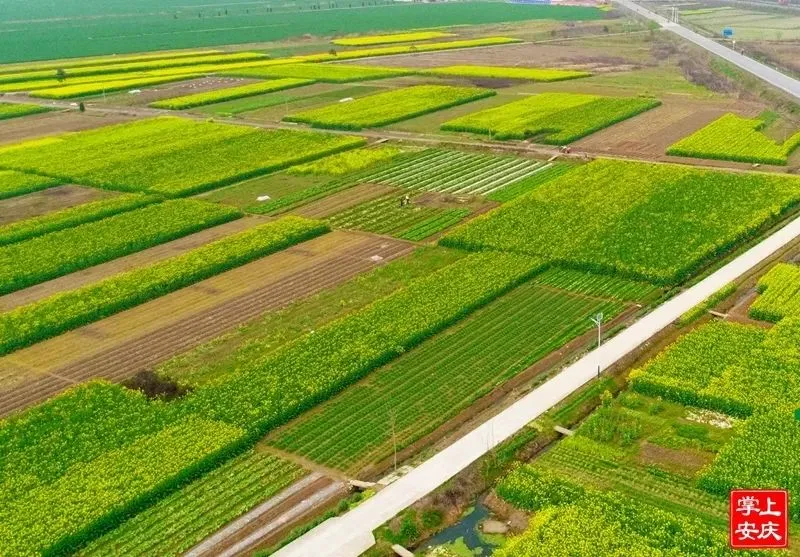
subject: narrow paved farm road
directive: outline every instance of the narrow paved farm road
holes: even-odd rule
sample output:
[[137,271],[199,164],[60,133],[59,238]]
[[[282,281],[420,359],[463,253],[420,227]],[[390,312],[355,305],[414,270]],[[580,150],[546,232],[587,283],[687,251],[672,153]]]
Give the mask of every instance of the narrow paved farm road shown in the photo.
[[357,556],[374,544],[372,531],[439,486],[546,411],[598,375],[598,371],[606,369],[632,352],[687,311],[707,298],[725,285],[751,270],[773,254],[800,236],[800,217],[796,219],[692,287],[663,304],[619,334],[585,356],[499,414],[485,422],[356,508],[338,518],[327,521],[275,554],[279,557],[306,557],[310,555],[340,557]]
[[619,4],[640,15],[657,23],[663,28],[676,34],[694,43],[712,53],[734,64],[770,84],[788,93],[800,100],[800,82],[778,71],[739,53],[733,50],[667,19],[655,13],[640,6],[631,0],[614,0]]

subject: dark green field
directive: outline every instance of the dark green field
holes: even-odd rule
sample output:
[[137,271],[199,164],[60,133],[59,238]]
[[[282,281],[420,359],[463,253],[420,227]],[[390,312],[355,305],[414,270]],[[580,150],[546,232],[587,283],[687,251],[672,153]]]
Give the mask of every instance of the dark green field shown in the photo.
[[118,0],[87,0],[69,3],[46,0],[0,0],[0,63],[134,52],[280,40],[307,34],[321,36],[453,25],[491,23],[534,19],[585,20],[602,18],[604,13],[593,8],[515,5],[497,2],[392,5],[385,0],[320,2],[321,10],[310,8],[315,2],[301,0],[292,4],[263,2],[230,3],[219,0],[136,0],[125,2]]

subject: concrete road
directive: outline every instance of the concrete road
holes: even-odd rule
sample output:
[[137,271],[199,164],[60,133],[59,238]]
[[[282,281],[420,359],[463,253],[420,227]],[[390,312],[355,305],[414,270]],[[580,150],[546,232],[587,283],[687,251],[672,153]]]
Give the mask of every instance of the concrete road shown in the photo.
[[800,82],[772,68],[754,60],[684,27],[640,6],[631,0],[613,0],[617,3],[640,15],[657,23],[663,28],[676,34],[688,40],[743,69],[770,84],[788,93],[800,100]]
[[490,419],[353,510],[336,519],[329,520],[275,554],[279,557],[301,557],[316,556],[347,557],[359,555],[373,544],[372,531],[439,486],[596,376],[599,370],[604,370],[636,349],[683,314],[724,286],[747,272],[800,236],[800,217],[778,231],[703,280],[659,307],[607,342],[582,358],[496,416]]

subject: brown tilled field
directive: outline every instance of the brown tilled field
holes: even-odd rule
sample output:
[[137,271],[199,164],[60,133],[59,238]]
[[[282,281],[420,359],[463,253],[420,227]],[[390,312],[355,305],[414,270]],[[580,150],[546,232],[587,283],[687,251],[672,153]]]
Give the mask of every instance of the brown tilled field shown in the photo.
[[0,121],[0,145],[14,143],[35,138],[69,132],[80,131],[114,124],[132,120],[133,116],[116,113],[84,113],[63,111],[39,114],[22,118]]
[[514,66],[527,67],[552,67],[590,70],[594,72],[613,71],[638,67],[640,63],[637,57],[614,54],[599,54],[596,48],[574,45],[565,42],[564,44],[546,44],[526,43],[505,45],[488,48],[469,49],[422,53],[357,60],[353,63],[357,65],[367,65],[422,68],[461,65]]
[[134,94],[123,92],[108,98],[108,102],[117,105],[144,106],[152,102],[168,98],[195,94],[258,82],[260,80],[229,77],[205,77],[186,81],[169,83],[142,89],[140,93]]
[[593,134],[575,143],[573,148],[593,154],[605,154],[661,160],[670,159],[665,154],[668,147],[679,140],[693,133],[728,112],[732,112],[745,116],[754,117],[762,111],[763,107],[754,103],[735,102],[730,100],[710,101],[697,101],[666,99],[661,106]]
[[268,311],[274,311],[296,300],[344,281],[381,263],[409,253],[413,248],[413,244],[357,233],[337,231],[232,270],[126,311],[16,352],[0,359],[0,416],[41,401],[76,383],[95,378],[122,381],[171,357],[192,348]]
[[75,185],[63,185],[24,195],[3,200],[0,200],[0,226],[72,207],[78,205],[116,196],[117,192]]
[[247,216],[179,239],[158,245],[148,249],[73,273],[0,297],[0,310],[6,310],[38,300],[59,292],[74,289],[98,281],[116,274],[143,266],[174,256],[181,254],[208,243],[267,222],[272,219],[267,217],[257,216]]

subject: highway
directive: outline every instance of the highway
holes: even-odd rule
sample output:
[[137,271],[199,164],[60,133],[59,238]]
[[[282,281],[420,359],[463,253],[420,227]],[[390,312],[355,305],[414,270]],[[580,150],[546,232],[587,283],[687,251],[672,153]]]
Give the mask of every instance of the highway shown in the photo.
[[664,29],[674,33],[716,55],[734,64],[777,88],[782,90],[800,100],[800,81],[790,77],[772,68],[736,52],[729,48],[669,20],[655,13],[640,6],[631,0],[613,0],[618,4],[640,15],[657,23]]

